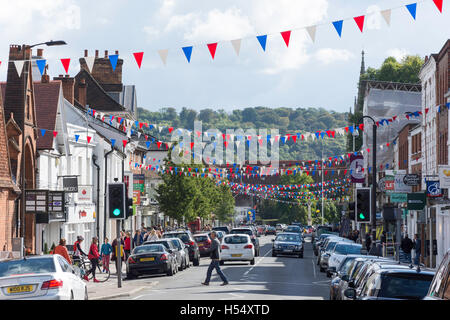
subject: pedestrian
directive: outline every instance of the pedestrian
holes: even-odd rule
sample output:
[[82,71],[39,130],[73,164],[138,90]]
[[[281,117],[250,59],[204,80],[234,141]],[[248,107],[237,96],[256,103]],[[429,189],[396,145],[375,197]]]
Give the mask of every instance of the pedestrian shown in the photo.
[[157,231],[154,229],[153,228],[148,236],[146,241],[155,241],[159,240],[159,238],[157,234]]
[[156,231],[156,237],[157,235],[158,239],[162,239],[162,235],[163,233],[159,230]]
[[136,230],[135,234],[133,238],[133,246],[136,247],[141,245],[144,241],[143,236],[141,232],[141,230]]
[[129,256],[130,256],[131,250],[131,234],[130,232],[126,232],[126,235],[124,241],[124,247],[125,257],[125,261],[127,261]]
[[91,263],[91,269],[85,274],[84,279],[84,280],[89,281],[88,275],[89,276],[92,272],[93,276],[93,282],[97,283],[99,282],[96,278],[95,273],[98,266],[100,255],[98,251],[98,239],[97,237],[93,237],[89,252],[88,257]]
[[401,246],[400,246],[408,263],[411,263],[411,252],[414,246],[413,242],[412,241],[408,236],[408,234],[406,234],[404,238],[403,238],[401,242]]
[[62,256],[66,259],[69,264],[72,264],[72,262],[67,249],[66,244],[66,240],[65,238],[61,238],[59,242],[59,245],[54,248],[53,254],[58,254]]
[[87,254],[83,252],[83,251],[81,248],[81,244],[84,240],[83,236],[77,236],[77,240],[74,244],[73,248],[74,252],[73,255],[73,260],[74,264],[79,264],[81,261],[81,256],[87,256]]
[[[118,270],[118,262],[117,257],[119,254],[119,244],[117,239],[114,239],[112,243],[112,255],[111,260],[116,262],[116,270]],[[123,246],[124,242],[123,239],[119,238],[120,240],[121,245],[120,256],[122,261],[124,261]]]
[[144,223],[141,223],[141,229],[140,230],[142,234],[145,234],[146,230],[146,228]]
[[370,233],[366,233],[365,244],[367,251],[370,252],[371,245],[372,241],[371,238]]
[[221,278],[223,282],[221,285],[224,286],[224,285],[228,285],[228,281],[226,277],[220,268],[220,244],[217,238],[216,232],[212,231],[210,234],[211,239],[211,243],[210,248],[204,253],[210,253],[211,262],[208,268],[207,273],[206,279],[202,284],[207,286],[208,285],[209,285],[210,280],[213,269],[216,269],[216,271]]
[[417,265],[419,265],[420,261],[421,251],[421,241],[419,238],[418,234],[415,234],[414,238],[414,242],[415,256],[414,263]]
[[103,272],[110,269],[109,268],[110,256],[112,252],[112,247],[110,243],[109,244],[109,239],[106,237],[105,236],[104,242],[101,247],[101,255],[103,268]]

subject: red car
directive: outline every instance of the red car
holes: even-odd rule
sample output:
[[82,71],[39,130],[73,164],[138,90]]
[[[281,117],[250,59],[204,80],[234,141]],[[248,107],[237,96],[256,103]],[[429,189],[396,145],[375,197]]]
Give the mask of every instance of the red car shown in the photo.
[[196,234],[193,236],[195,240],[198,245],[200,253],[200,256],[206,256],[210,254],[206,252],[210,247],[211,245],[211,239],[207,233],[203,233],[199,234]]

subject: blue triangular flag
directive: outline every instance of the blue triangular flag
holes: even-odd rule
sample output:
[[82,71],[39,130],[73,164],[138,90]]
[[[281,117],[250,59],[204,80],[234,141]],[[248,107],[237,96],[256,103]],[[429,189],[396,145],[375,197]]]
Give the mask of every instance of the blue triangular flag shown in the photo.
[[323,140],[325,133],[326,135],[326,132],[322,132],[321,135],[321,136]]
[[266,47],[267,35],[263,35],[261,36],[257,36],[257,38],[260,44],[264,51],[265,51]]
[[353,126],[349,126],[349,130],[352,134],[354,131],[354,127]]
[[42,75],[43,75],[46,64],[46,60],[36,60],[36,63],[38,67],[41,74]]
[[148,148],[149,148],[151,143],[147,141],[146,143],[147,147]]
[[414,3],[406,5],[406,7],[414,19],[415,21],[416,17],[416,11],[417,3]]
[[139,127],[139,121],[135,121],[135,126],[138,127]]
[[80,136],[81,135],[75,135],[75,139],[77,143],[78,141],[78,140]]
[[343,20],[340,20],[332,22],[340,38],[342,33]]
[[112,146],[114,146],[116,141],[116,139],[111,139]]
[[189,64],[190,62],[191,56],[193,47],[191,46],[187,47],[183,47],[182,49],[185,55],[188,62]]
[[117,65],[118,60],[118,56],[117,54],[115,55],[109,55],[109,59],[113,70],[114,72]]
[[46,131],[46,129],[40,129],[41,131],[41,135],[44,136]]
[[320,133],[318,132],[315,133],[317,140],[319,137]]

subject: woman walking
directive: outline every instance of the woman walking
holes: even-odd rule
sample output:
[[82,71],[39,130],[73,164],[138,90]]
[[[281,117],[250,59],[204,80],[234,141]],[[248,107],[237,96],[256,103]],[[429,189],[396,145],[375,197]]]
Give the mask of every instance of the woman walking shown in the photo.
[[131,250],[131,233],[129,232],[127,232],[124,241],[125,260],[126,261],[127,261],[129,256],[130,256]]
[[93,237],[88,256],[88,258],[91,262],[91,266],[92,266],[91,270],[88,271],[84,277],[84,280],[89,281],[88,277],[92,272],[94,281],[96,283],[100,282],[96,279],[95,275],[96,269],[98,266],[100,256],[98,250],[98,239],[97,237]]
[[101,247],[101,255],[103,268],[103,272],[110,269],[109,268],[110,256],[112,252],[112,247],[110,243],[109,244],[109,239],[106,237],[105,236],[104,242]]

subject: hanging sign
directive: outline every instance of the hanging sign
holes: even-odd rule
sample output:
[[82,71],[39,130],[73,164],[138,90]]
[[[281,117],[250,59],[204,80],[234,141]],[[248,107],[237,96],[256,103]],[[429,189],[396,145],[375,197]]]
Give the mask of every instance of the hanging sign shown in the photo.
[[426,195],[423,191],[419,193],[408,193],[407,196],[407,209],[410,210],[423,210],[426,204]]
[[364,183],[365,179],[364,178],[364,171],[363,173],[362,169],[364,166],[364,160],[362,155],[351,155],[350,160],[351,181],[353,183]]
[[397,192],[404,192],[409,193],[407,192],[412,192],[412,187],[404,183],[404,179],[406,175],[402,174],[396,174],[394,180],[394,191]]
[[440,187],[443,188],[450,188],[450,166],[441,166],[440,164],[439,169],[439,173]]
[[406,174],[403,179],[403,183],[407,186],[416,186],[420,184],[421,182],[421,176],[417,174]]
[[49,222],[54,221],[66,221],[65,208],[65,196],[64,191],[48,191],[48,218]]
[[76,176],[65,176],[67,177],[63,177],[63,190],[67,193],[78,193],[78,177]]
[[430,197],[438,197],[442,196],[441,190],[440,187],[440,181],[426,181],[426,188],[427,196]]

